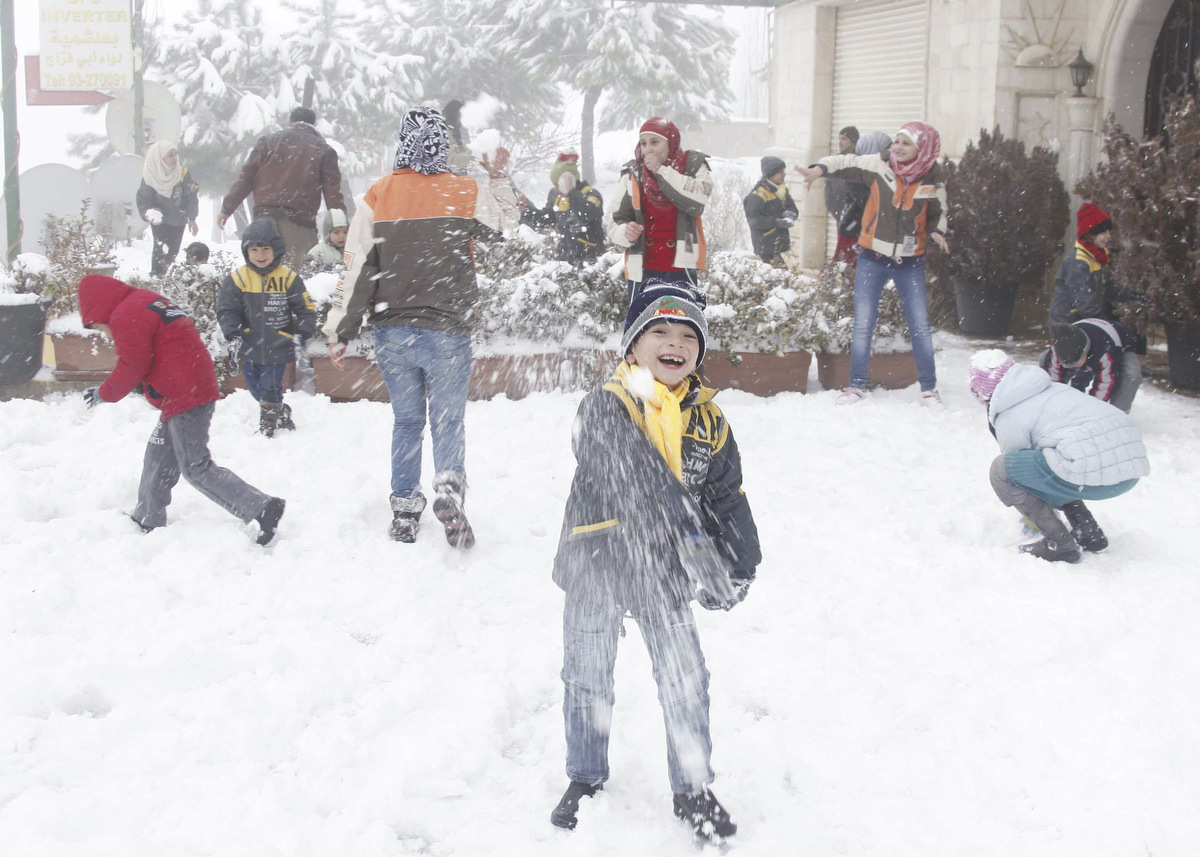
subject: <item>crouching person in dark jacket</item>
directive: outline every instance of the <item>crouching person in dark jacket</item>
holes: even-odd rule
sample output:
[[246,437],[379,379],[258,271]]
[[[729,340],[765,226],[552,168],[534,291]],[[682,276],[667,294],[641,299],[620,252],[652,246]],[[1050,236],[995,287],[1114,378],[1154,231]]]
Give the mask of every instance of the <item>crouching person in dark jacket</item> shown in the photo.
[[1041,364],[1053,381],[1068,384],[1129,414],[1142,378],[1141,367],[1135,350],[1138,339],[1134,332],[1122,324],[1101,319],[1082,319],[1072,324],[1052,326],[1052,346],[1042,355]]
[[161,410],[161,417],[152,434],[146,450],[134,521],[146,532],[165,525],[171,494],[181,475],[200,492],[245,522],[259,522],[258,544],[267,544],[273,537],[286,504],[283,499],[268,496],[213,462],[208,449],[209,428],[219,393],[213,362],[193,322],[184,312],[161,295],[103,276],[86,275],[79,284],[79,300],[83,325],[102,331],[114,341],[118,364],[103,384],[85,391],[87,406],[118,401],[141,385],[148,403]]
[[553,577],[565,592],[563,677],[568,787],[550,820],[558,827],[575,828],[580,798],[594,795],[608,778],[608,744],[613,702],[613,671],[623,618],[628,611],[638,623],[649,652],[666,723],[669,774],[676,814],[706,838],[724,838],[738,829],[708,788],[714,776],[710,761],[708,674],[690,603],[695,598],[707,609],[729,610],[744,599],[761,557],[756,527],[741,482],[740,456],[728,423],[695,372],[704,357],[707,330],[704,316],[683,287],[654,286],[636,295],[629,309],[622,346],[626,355],[609,380],[582,400],[572,432],[577,467],[567,503]]
[[295,346],[311,337],[316,327],[315,306],[300,275],[282,264],[285,250],[284,241],[271,220],[256,220],[247,227],[242,238],[242,251],[247,264],[226,276],[218,295],[217,317],[223,334],[230,344],[231,375],[240,367],[249,391],[260,404],[260,432],[271,438],[277,428],[296,429],[290,406],[283,403],[283,380],[287,365],[295,362]]

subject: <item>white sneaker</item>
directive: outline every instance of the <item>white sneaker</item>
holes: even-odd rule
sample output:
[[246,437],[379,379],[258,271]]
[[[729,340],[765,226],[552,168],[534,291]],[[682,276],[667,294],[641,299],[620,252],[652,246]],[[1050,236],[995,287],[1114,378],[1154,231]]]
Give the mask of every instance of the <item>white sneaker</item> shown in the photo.
[[939,410],[945,410],[945,406],[937,390],[930,390],[922,391],[920,401],[923,406],[930,407]]
[[836,404],[841,405],[853,404],[858,402],[865,397],[865,389],[853,386],[849,386],[843,389],[836,401]]

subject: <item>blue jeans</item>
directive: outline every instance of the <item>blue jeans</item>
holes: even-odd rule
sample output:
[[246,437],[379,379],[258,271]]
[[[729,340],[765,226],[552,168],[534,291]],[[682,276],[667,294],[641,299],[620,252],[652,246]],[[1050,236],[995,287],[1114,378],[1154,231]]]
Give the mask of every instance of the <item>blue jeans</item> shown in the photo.
[[851,345],[851,363],[850,386],[865,388],[868,380],[868,367],[872,339],[877,320],[880,299],[886,283],[891,279],[900,295],[909,332],[920,385],[922,391],[936,389],[936,378],[923,257],[908,257],[899,263],[871,252],[860,252],[855,274],[855,314]]
[[242,364],[242,370],[247,389],[258,402],[275,405],[281,404],[283,400],[283,380],[287,364],[262,364],[244,360]]
[[[608,748],[614,698],[614,666],[623,616],[567,594],[563,618],[564,660],[561,676],[565,687],[563,708],[567,750],[566,774],[574,781],[597,786],[609,777]],[[636,617],[650,656],[666,729],[669,777],[673,793],[694,793],[714,779],[711,763],[711,741],[709,731],[709,678],[690,605],[684,605],[659,615]]]
[[428,412],[436,471],[454,471],[465,476],[465,439],[464,418],[472,360],[470,337],[432,329],[397,325],[380,325],[375,328],[376,359],[388,389],[394,414],[391,489],[393,495],[402,498],[420,496],[423,433]]

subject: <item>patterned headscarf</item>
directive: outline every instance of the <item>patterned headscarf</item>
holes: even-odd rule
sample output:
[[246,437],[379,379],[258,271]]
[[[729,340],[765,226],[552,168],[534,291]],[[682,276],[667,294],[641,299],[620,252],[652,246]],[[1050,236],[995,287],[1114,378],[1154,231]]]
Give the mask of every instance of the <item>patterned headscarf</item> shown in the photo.
[[399,139],[393,169],[408,168],[425,175],[449,172],[448,157],[448,131],[445,119],[436,108],[425,106],[407,111],[401,119],[398,135]]
[[906,164],[901,164],[893,158],[890,165],[895,174],[908,182],[913,182],[923,177],[931,170],[940,154],[940,137],[937,131],[931,126],[921,122],[910,122],[901,127],[897,133],[902,133],[909,137],[917,147],[917,157]]

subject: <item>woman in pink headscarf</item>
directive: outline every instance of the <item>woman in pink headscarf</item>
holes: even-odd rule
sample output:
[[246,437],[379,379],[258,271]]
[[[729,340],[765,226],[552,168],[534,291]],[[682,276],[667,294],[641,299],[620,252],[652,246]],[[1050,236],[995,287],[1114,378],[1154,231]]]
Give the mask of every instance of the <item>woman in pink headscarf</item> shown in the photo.
[[626,277],[631,302],[634,295],[654,286],[667,284],[687,289],[703,307],[706,299],[698,284],[697,269],[704,269],[706,252],[701,216],[712,194],[712,183],[706,157],[702,152],[682,150],[679,130],[673,123],[661,117],[652,117],[641,126],[634,159],[624,166],[613,205],[605,214],[604,225],[607,238],[613,245],[626,249]]
[[834,155],[806,168],[796,168],[810,185],[827,174],[864,185],[870,191],[855,252],[858,256],[855,279],[855,315],[851,346],[851,381],[837,401],[841,404],[855,403],[865,397],[871,343],[883,287],[891,279],[902,300],[920,383],[922,404],[940,406],[929,317],[924,261],[929,239],[948,254],[945,186],[937,163],[941,142],[936,130],[923,122],[909,122],[895,134],[891,146],[874,155]]

